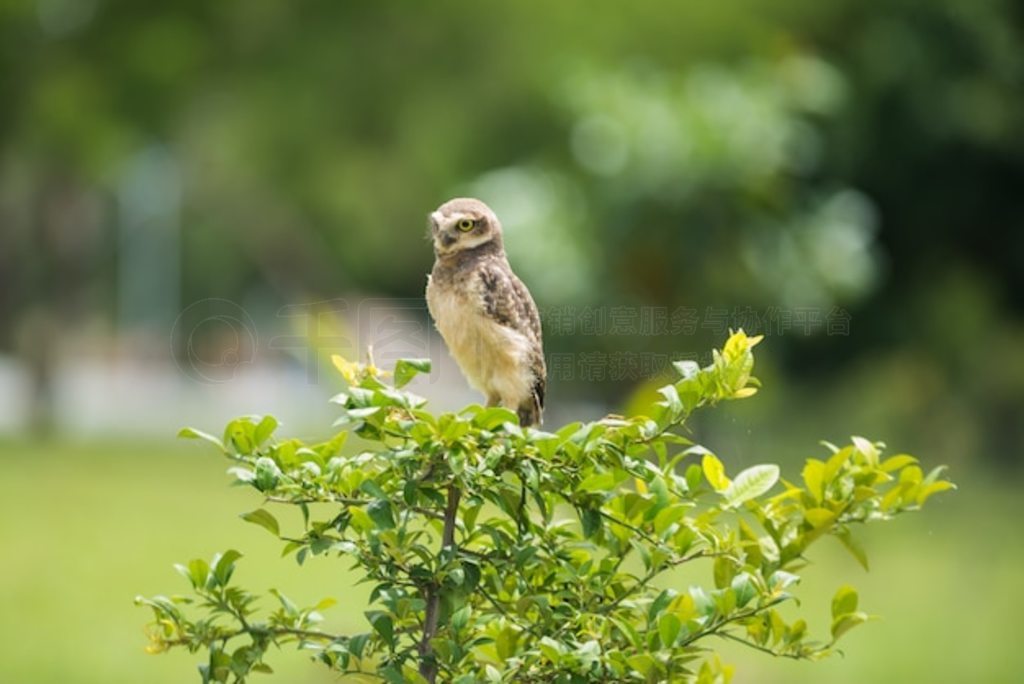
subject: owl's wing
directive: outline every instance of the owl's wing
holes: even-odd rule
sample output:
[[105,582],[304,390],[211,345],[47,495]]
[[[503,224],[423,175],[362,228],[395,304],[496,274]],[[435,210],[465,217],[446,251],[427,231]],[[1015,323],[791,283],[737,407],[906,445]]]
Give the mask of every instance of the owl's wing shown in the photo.
[[488,263],[479,270],[480,288],[484,309],[487,315],[499,324],[510,328],[524,335],[531,341],[533,349],[530,360],[535,379],[533,390],[538,409],[543,408],[546,385],[546,371],[542,348],[542,337],[540,317],[535,303],[526,286],[504,264]]

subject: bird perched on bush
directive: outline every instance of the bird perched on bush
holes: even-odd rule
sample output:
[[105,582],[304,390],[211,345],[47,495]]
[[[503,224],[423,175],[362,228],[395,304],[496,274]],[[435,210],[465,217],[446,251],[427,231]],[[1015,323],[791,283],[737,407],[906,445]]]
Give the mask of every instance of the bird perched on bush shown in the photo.
[[479,199],[457,198],[444,203],[428,217],[436,259],[426,287],[426,299],[437,328],[469,383],[485,395],[488,406],[503,406],[517,412],[521,426],[540,424],[544,402],[546,378],[539,313],[529,291],[511,269],[504,250],[501,225],[495,213]]

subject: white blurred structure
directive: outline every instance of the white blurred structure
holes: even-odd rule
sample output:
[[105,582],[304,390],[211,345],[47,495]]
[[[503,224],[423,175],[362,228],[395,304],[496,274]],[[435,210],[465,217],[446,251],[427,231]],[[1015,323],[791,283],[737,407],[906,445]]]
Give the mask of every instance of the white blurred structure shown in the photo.
[[[277,317],[286,319],[296,334],[259,335],[252,318],[235,304],[218,300],[212,308],[194,307],[200,314],[185,322],[189,327],[221,326],[226,334],[220,337],[205,330],[215,348],[197,351],[187,345],[185,358],[171,355],[174,345],[161,338],[131,340],[116,354],[88,352],[89,348],[104,349],[110,345],[71,344],[62,350],[53,372],[53,428],[57,434],[76,437],[131,436],[171,437],[185,425],[217,433],[229,419],[242,415],[273,413],[282,423],[282,434],[314,439],[330,434],[337,411],[327,400],[345,386],[328,359],[334,352],[350,359],[366,359],[366,350],[372,345],[375,363],[388,370],[398,358],[432,358],[433,372],[415,379],[407,389],[427,398],[432,411],[455,410],[484,399],[468,386],[433,327],[422,300],[363,299],[358,302],[336,304],[327,312],[338,334],[315,333],[325,312],[312,305],[304,308],[306,317],[295,315],[291,306]],[[29,428],[28,373],[15,359],[0,357],[0,434],[18,433]],[[595,419],[604,413],[604,407],[560,402],[555,391],[546,416],[548,427],[565,421]],[[189,335],[180,318],[171,336]]]

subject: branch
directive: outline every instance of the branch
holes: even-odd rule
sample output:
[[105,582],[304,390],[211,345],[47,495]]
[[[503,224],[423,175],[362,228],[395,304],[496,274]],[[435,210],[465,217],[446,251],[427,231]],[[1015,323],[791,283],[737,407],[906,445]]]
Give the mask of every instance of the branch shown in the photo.
[[504,616],[511,622],[524,631],[529,633],[540,639],[543,635],[537,632],[533,626],[523,623],[515,616],[510,613],[488,592],[481,587],[477,587],[477,591],[488,601]]
[[[272,627],[258,624],[244,627],[229,632],[217,634],[215,638],[209,641],[221,641],[226,642],[244,635],[267,637],[274,639],[284,636],[296,636],[302,639],[333,642],[339,641],[349,638],[345,636],[312,630],[282,627]],[[178,646],[190,646],[196,642],[193,637],[186,636],[174,639],[162,640],[161,643],[169,647]],[[201,639],[199,643],[207,643]]]
[[777,657],[782,657],[797,660],[805,660],[809,658],[808,655],[789,653],[779,651],[756,644],[727,632],[716,632],[715,635],[744,645],[761,652]]
[[737,613],[721,620],[707,629],[697,632],[681,643],[680,646],[685,647],[704,637],[711,635],[723,636],[721,630],[733,623],[756,615],[775,606],[785,601],[785,598],[777,598],[761,606]]
[[[336,503],[348,506],[365,506],[373,503],[373,500],[329,495],[324,498],[291,498],[273,495],[265,495],[264,502],[298,505],[316,503]],[[406,504],[405,508],[431,518],[440,520],[444,517],[433,510],[417,506],[407,506]]]
[[[316,640],[339,641],[348,637],[330,634],[313,630],[308,630],[292,628],[282,628],[271,628],[262,633],[270,632],[274,636],[296,636],[305,639]],[[248,630],[253,633],[259,632],[262,630],[253,629]]]
[[[440,604],[440,587],[435,584],[430,584],[426,589],[426,606],[425,611],[423,633],[418,649],[420,657],[419,674],[432,684],[436,681],[438,668],[430,641],[437,635]],[[449,486],[442,533],[441,556],[446,549],[456,550],[454,537],[455,533],[457,515],[461,492],[454,484]]]
[[603,518],[622,527],[631,531],[639,536],[649,543],[660,548],[666,548],[664,543],[654,538],[643,530],[631,524],[619,519],[612,515],[604,511],[600,508],[596,508],[597,513]]

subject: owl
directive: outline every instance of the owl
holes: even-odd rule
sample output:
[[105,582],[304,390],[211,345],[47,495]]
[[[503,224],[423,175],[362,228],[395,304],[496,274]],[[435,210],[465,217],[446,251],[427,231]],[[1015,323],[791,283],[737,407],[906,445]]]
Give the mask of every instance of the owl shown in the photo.
[[427,304],[439,332],[469,383],[484,394],[488,406],[502,406],[517,412],[520,425],[539,425],[545,397],[546,375],[540,320],[537,308],[528,290],[511,269],[504,250],[501,224],[492,210],[478,199],[456,198],[444,203],[428,217],[436,259],[425,289]]

